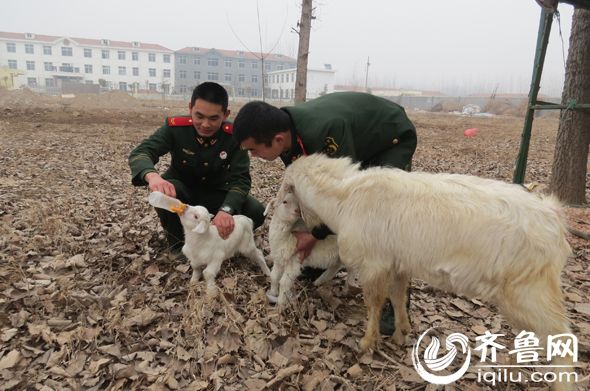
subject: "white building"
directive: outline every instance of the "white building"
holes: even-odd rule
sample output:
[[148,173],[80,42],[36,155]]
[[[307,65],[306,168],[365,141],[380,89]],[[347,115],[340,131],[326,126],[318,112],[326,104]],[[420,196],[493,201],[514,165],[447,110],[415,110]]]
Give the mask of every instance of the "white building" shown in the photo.
[[[266,82],[266,97],[275,100],[294,100],[295,83],[296,75],[296,68],[292,68],[268,72]],[[308,69],[307,74],[307,78],[306,99],[313,99],[325,94],[330,93],[334,91],[334,83],[335,73],[330,64],[325,64],[323,69]]]
[[13,84],[15,88],[26,86],[32,88],[59,89],[68,82],[91,84],[100,84],[103,88],[129,91],[136,90],[148,90],[169,93],[174,76],[174,66],[173,51],[157,44],[134,42],[113,41],[106,39],[92,39],[51,36],[26,33],[0,32],[0,67],[6,67],[20,72]]

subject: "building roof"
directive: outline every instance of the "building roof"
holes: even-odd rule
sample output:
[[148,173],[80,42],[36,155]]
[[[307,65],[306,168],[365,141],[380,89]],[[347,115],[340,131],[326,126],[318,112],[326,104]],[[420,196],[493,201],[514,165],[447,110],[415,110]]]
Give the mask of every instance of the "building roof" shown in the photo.
[[[201,54],[203,55],[219,53],[222,57],[243,58],[249,60],[260,60],[260,54],[258,53],[254,54],[250,52],[246,51],[230,50],[211,48],[193,47],[186,47],[176,51],[176,53],[187,54]],[[280,54],[264,53],[264,60],[278,61],[296,62],[296,59]]]
[[[103,44],[104,39],[95,39],[70,37],[54,36],[29,33],[0,32],[0,39],[8,39],[26,41],[55,43],[61,40],[68,39],[80,45],[106,47],[126,49],[149,50],[167,51],[172,52],[172,50],[158,44],[138,42],[132,42],[108,40],[110,44],[106,45]],[[31,38],[26,35],[31,34]]]

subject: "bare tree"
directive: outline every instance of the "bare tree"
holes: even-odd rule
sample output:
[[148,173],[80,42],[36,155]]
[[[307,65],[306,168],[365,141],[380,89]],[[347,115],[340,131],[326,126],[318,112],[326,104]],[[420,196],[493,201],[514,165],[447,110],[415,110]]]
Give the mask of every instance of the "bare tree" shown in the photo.
[[295,89],[295,103],[305,102],[306,98],[307,76],[307,71],[309,50],[309,46],[312,16],[312,0],[302,0],[302,11],[300,20],[298,24],[299,30],[295,30],[299,35],[299,42],[297,62],[297,67]]
[[[561,200],[566,203],[581,204],[585,202],[586,179],[590,137],[590,109],[570,110],[565,109],[562,113],[557,136],[550,186],[550,190]],[[590,9],[575,8],[571,32],[562,100],[563,105],[571,105],[575,102],[580,103],[590,103]]]

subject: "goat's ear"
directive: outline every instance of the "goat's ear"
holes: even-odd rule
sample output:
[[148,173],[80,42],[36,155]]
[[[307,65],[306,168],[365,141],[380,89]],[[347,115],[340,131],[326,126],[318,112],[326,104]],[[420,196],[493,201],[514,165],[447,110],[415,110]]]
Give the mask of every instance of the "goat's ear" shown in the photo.
[[215,216],[215,215],[209,213],[209,219],[212,220]]
[[199,221],[199,222],[195,228],[194,227],[193,232],[200,234],[204,234],[208,229],[209,226],[208,222],[203,221]]
[[270,200],[265,209],[263,213],[263,216],[267,216],[270,211],[270,210],[274,204],[275,200],[274,198]]

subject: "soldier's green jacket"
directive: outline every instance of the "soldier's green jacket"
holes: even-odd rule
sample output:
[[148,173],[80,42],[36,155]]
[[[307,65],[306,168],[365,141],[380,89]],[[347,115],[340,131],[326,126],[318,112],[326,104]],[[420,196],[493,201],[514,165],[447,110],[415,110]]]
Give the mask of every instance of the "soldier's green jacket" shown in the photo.
[[193,126],[168,126],[168,118],[165,124],[148,138],[142,141],[131,153],[129,157],[133,185],[140,186],[148,184],[143,179],[147,173],[156,171],[155,166],[161,156],[171,153],[171,165],[163,176],[167,179],[176,179],[181,181],[190,188],[205,192],[212,191],[221,191],[228,192],[222,205],[230,206],[233,210],[239,209],[245,200],[251,186],[251,178],[249,172],[249,158],[246,150],[241,150],[238,143],[234,141],[230,132],[224,132],[223,127],[231,129],[231,124],[224,123],[215,135],[207,138],[200,137]]
[[[294,106],[281,108],[290,115],[295,134],[301,139],[306,154],[323,152],[332,157],[350,157],[355,161],[367,163],[384,152],[391,150],[385,159],[391,165],[403,169],[410,163],[417,144],[416,130],[402,107],[386,99],[365,93],[351,92],[340,92],[328,94],[313,100]],[[296,142],[292,155],[288,158],[292,160],[297,158],[298,147]],[[286,165],[291,162],[283,159]]]

